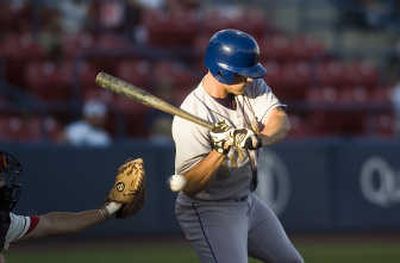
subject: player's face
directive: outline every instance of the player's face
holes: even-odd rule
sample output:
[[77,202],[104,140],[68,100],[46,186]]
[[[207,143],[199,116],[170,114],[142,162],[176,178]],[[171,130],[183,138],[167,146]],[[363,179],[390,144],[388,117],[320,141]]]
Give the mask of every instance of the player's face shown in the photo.
[[226,86],[226,91],[229,93],[236,95],[242,95],[244,92],[246,88],[253,80],[253,79],[246,77],[238,75],[236,75],[234,83]]

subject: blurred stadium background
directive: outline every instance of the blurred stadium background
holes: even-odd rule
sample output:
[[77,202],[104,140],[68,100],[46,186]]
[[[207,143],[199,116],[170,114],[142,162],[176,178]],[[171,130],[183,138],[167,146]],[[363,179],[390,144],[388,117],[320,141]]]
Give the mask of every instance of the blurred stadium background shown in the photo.
[[[102,90],[94,84],[95,75],[100,71],[105,71],[140,86],[178,106],[206,71],[202,64],[202,56],[208,39],[213,32],[226,27],[238,28],[253,34],[261,44],[262,60],[268,70],[266,81],[282,101],[288,104],[293,128],[288,140],[263,151],[260,161],[264,168],[258,192],[276,211],[308,262],[398,262],[400,257],[399,231],[400,227],[400,144],[398,139],[400,127],[400,3],[394,0],[251,0],[245,1],[147,0],[2,0],[0,7],[0,148],[13,152],[21,159],[25,167],[23,194],[16,211],[24,214],[41,213],[52,210],[79,210],[99,206],[111,182],[117,165],[130,156],[144,156],[149,177],[147,207],[136,217],[126,221],[110,222],[73,237],[53,238],[48,241],[14,246],[7,257],[10,262],[104,262],[123,260],[133,262],[196,262],[193,251],[183,240],[173,214],[174,195],[167,189],[166,180],[173,172],[174,149],[169,135],[171,117]],[[112,143],[99,145],[71,144],[65,136],[71,123],[82,120],[86,103],[94,100],[103,104],[103,130],[110,135]]]

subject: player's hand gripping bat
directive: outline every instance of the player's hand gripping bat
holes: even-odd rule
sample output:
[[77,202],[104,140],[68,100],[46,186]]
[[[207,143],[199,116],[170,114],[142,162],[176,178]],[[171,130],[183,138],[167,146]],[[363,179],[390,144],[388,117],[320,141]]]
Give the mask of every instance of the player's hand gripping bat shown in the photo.
[[122,95],[135,101],[164,112],[172,115],[176,115],[184,119],[191,121],[195,123],[211,130],[214,129],[214,124],[210,122],[200,118],[186,111],[176,107],[165,101],[159,98],[140,88],[118,78],[103,72],[99,72],[96,77],[96,83],[101,87]]

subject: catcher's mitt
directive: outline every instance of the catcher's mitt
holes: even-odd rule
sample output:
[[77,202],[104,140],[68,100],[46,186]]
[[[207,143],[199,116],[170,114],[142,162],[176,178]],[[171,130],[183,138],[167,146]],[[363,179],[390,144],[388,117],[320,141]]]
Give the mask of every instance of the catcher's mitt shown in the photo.
[[136,213],[142,208],[144,204],[145,194],[145,176],[144,163],[142,159],[138,158],[139,159],[128,160],[118,168],[118,171],[113,188],[109,192],[107,200],[109,202],[114,202],[122,204],[122,206],[116,213],[116,218],[124,218],[128,216],[132,215]]

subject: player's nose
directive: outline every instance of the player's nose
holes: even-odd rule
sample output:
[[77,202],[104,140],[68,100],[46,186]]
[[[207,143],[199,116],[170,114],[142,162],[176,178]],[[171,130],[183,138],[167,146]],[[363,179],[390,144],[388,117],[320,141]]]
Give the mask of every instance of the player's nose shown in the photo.
[[251,83],[255,80],[253,78],[247,77],[246,79],[246,83]]

